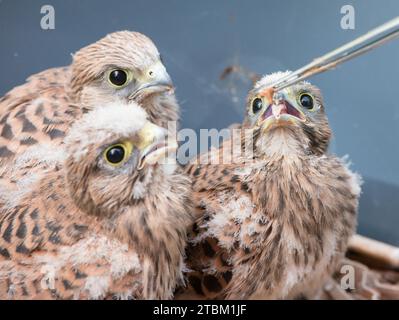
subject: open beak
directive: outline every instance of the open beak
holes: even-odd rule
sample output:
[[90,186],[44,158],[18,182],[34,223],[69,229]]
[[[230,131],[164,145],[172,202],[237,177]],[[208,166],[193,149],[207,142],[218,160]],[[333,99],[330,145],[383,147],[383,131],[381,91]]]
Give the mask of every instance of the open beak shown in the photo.
[[159,127],[151,123],[147,123],[139,133],[140,143],[136,146],[141,150],[141,154],[139,162],[137,169],[139,170],[143,169],[146,165],[153,165],[157,163],[162,164],[168,163],[168,156],[174,154],[178,146],[176,140],[168,137],[166,133],[167,131],[166,129]]
[[165,68],[162,63],[158,62],[146,70],[142,79],[137,79],[140,83],[136,90],[129,96],[129,100],[134,100],[140,102],[144,98],[156,93],[166,92],[168,91],[173,92],[174,87],[171,79]]
[[264,130],[268,129],[272,125],[283,125],[292,124],[298,122],[305,122],[306,118],[302,111],[298,109],[288,101],[284,97],[283,95],[278,92],[275,92],[271,101],[272,101],[261,116],[259,117],[258,124],[262,126]]

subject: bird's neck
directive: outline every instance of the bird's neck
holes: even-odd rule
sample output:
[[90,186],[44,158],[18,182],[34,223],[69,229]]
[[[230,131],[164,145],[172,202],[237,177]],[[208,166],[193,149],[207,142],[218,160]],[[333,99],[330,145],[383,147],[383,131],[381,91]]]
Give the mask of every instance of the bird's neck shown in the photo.
[[301,133],[290,128],[283,128],[276,128],[262,135],[256,142],[256,148],[262,156],[268,159],[277,159],[294,160],[304,155],[309,154],[309,150],[308,146],[309,142],[307,137],[301,134]]
[[152,299],[162,296],[172,295],[175,283],[182,281],[183,254],[186,243],[186,234],[191,221],[191,213],[189,197],[190,180],[179,174],[171,174],[152,183],[152,191],[130,208],[126,209],[122,215],[118,217],[116,224],[117,233],[122,240],[138,251],[143,263],[144,287],[144,296]]

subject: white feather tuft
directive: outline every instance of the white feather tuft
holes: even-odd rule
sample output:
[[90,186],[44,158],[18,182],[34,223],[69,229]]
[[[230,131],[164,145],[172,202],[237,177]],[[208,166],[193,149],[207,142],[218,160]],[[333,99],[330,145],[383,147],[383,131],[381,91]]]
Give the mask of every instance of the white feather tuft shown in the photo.
[[[142,269],[138,255],[134,252],[129,251],[128,246],[116,240],[112,240],[105,237],[93,234],[92,236],[82,240],[71,246],[60,247],[60,251],[56,258],[52,255],[39,255],[35,256],[36,261],[44,266],[41,268],[51,275],[51,281],[56,280],[59,271],[64,267],[70,265],[73,267],[85,266],[100,263],[104,266],[104,271],[101,277],[88,277],[84,290],[88,290],[90,299],[98,299],[104,296],[111,282],[119,279],[126,275],[130,272],[138,274]],[[45,274],[45,277],[49,278],[49,276]],[[107,263],[104,265],[104,260]]]
[[[288,70],[284,72],[280,71],[267,75],[263,76],[255,85],[255,89],[257,89],[269,86],[276,82],[278,80],[290,74],[292,72]],[[302,82],[307,83],[309,83],[310,82],[304,81]]]
[[38,144],[28,148],[17,158],[13,167],[14,171],[25,168],[26,166],[34,164],[35,167],[40,165],[41,166],[51,167],[59,163],[62,163],[66,156],[63,146],[57,147],[59,148],[54,148],[54,145],[46,144]]
[[[211,220],[208,222],[206,227],[207,231],[200,236],[194,239],[192,243],[196,243],[209,236],[214,237],[219,239],[219,244],[226,249],[231,249],[234,244],[229,241],[223,241],[229,238],[223,237],[225,230],[228,230],[233,222],[236,222],[240,224],[247,218],[252,216],[254,212],[254,208],[249,197],[243,196],[235,198],[230,195],[226,196],[219,195],[220,199],[220,210],[212,216]],[[252,234],[256,231],[254,228],[255,224],[249,224],[239,230],[235,237],[239,237],[242,241],[248,234]]]
[[277,72],[267,75],[263,76],[255,85],[255,89],[256,89],[267,86],[272,84],[276,81],[288,75],[288,74],[292,72],[288,70],[284,72],[281,71]]
[[65,139],[65,143],[69,146],[79,145],[79,152],[74,152],[75,160],[80,160],[87,152],[88,146],[94,142],[104,141],[113,137],[118,136],[127,137],[134,134],[146,124],[147,120],[147,113],[137,104],[133,102],[128,105],[120,103],[107,104],[107,105],[97,108],[84,115],[80,120],[75,122],[72,126],[69,133]]
[[351,167],[352,163],[349,158],[349,155],[346,155],[341,158],[341,162],[346,169],[347,173],[350,177],[349,182],[352,193],[356,196],[360,196],[361,192],[361,187],[363,183],[363,180],[360,174],[357,173],[350,170],[350,165]]
[[109,277],[103,276],[88,276],[86,280],[84,290],[88,292],[90,300],[91,299],[97,300],[105,297],[107,293],[110,284],[110,280]]

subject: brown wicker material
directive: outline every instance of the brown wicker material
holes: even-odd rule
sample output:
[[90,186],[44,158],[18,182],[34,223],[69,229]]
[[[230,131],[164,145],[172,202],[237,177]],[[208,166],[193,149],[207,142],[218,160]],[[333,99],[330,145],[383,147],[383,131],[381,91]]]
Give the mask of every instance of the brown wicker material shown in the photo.
[[[399,299],[399,248],[374,240],[358,235],[351,239],[346,257],[338,268],[336,273],[327,284],[325,284],[319,296],[313,297],[316,299],[344,300],[365,299],[369,300],[392,299]],[[345,274],[341,272],[343,265],[353,267],[354,273],[354,289],[343,289],[341,285],[341,281]]]

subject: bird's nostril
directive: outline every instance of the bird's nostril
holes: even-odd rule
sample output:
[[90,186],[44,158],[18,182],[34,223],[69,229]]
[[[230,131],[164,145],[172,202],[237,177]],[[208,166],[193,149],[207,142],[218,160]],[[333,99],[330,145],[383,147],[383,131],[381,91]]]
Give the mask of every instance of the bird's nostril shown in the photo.
[[273,95],[273,101],[276,102],[280,102],[282,101],[284,97],[282,93],[278,92],[275,92]]

